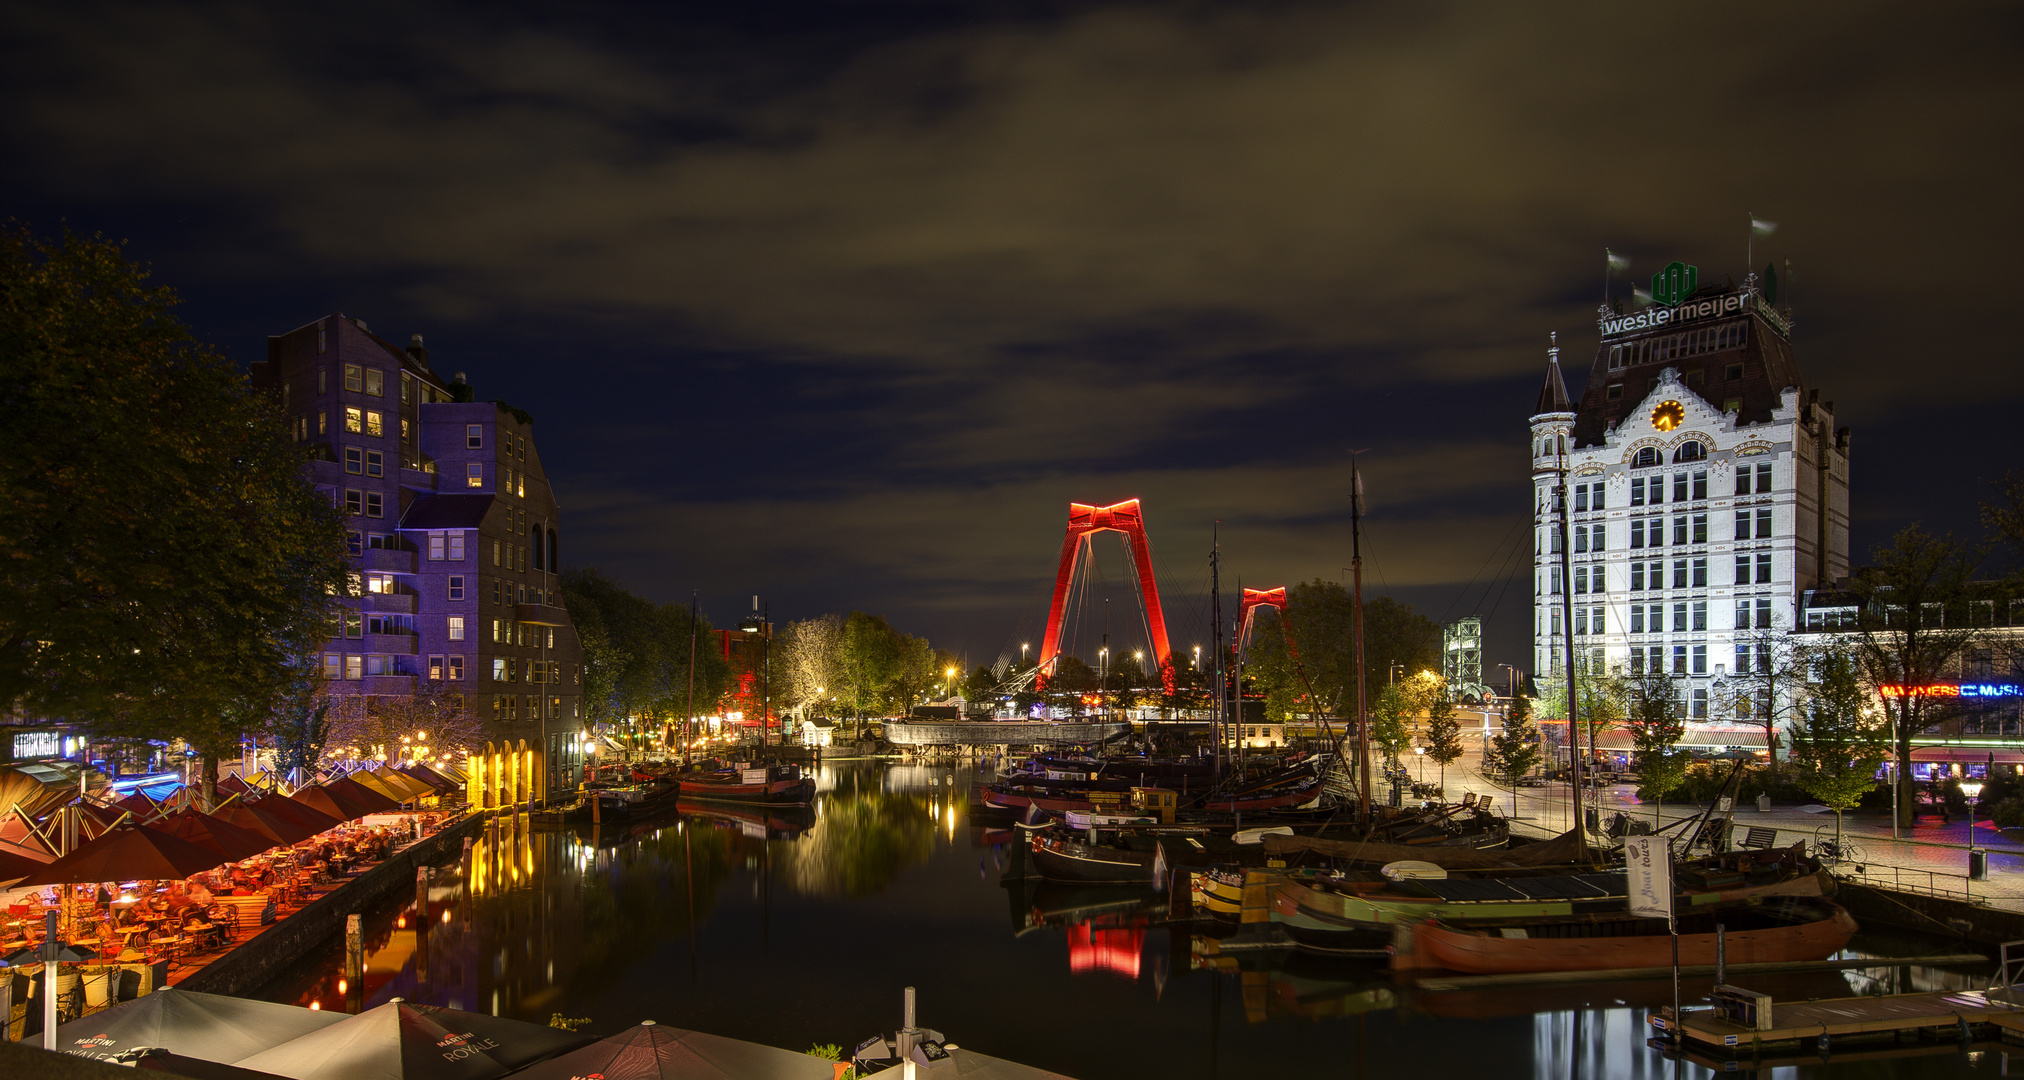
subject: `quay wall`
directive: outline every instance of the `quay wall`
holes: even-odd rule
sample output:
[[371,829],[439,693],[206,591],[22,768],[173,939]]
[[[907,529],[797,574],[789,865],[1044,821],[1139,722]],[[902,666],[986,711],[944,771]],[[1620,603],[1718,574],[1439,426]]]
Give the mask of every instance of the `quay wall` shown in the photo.
[[2006,942],[2024,940],[2024,912],[1972,903],[1959,899],[1879,888],[1843,879],[1838,883],[1834,899],[1847,908],[1860,923],[1884,925],[1931,935],[1955,937],[1981,946],[1995,947]]
[[485,813],[473,813],[421,841],[407,847],[338,888],[275,923],[176,984],[179,988],[214,994],[242,995],[266,984],[330,938],[343,932],[347,915],[363,911],[379,898],[400,891],[413,892],[416,867],[433,864],[461,850],[461,838],[476,834],[488,819]]

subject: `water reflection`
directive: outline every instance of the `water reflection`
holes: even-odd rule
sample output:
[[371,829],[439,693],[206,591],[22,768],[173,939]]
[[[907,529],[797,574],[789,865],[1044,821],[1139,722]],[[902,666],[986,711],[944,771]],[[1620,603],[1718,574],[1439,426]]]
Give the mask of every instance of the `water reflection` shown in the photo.
[[[1110,1076],[1245,1077],[1303,1068],[1336,1075],[1635,1077],[1708,1075],[1704,1066],[1669,1061],[1646,1047],[1647,1015],[1671,1000],[1671,980],[1431,993],[1396,979],[1380,962],[1332,960],[1298,952],[1227,949],[1165,894],[1027,880],[1015,830],[967,823],[967,769],[835,762],[818,768],[816,805],[801,810],[688,804],[657,820],[560,830],[502,817],[477,837],[466,856],[436,868],[421,902],[410,892],[367,915],[365,977],[344,979],[342,942],[335,942],[308,974],[268,989],[267,998],[353,1011],[397,997],[545,1022],[554,1014],[588,1018],[599,1036],[648,1018],[790,1048],[855,1041],[895,1026],[900,986],[920,986],[924,1021],[974,1048],[1089,1080]],[[1988,973],[1901,968],[1752,979],[1752,988],[1786,999],[1978,986]],[[1957,1046],[1925,1045],[1891,1063],[1892,1075],[1967,1075],[1978,1068]],[[1815,1059],[1778,1062],[1782,1076],[1849,1076],[1852,1068]],[[1685,982],[1689,1002],[1706,996],[1711,979]]]

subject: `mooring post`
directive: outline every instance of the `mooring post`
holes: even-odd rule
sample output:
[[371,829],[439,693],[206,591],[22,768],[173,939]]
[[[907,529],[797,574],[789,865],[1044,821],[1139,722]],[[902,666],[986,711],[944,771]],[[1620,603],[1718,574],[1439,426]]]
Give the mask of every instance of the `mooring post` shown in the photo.
[[415,907],[418,919],[426,923],[429,913],[428,904],[429,866],[418,866],[416,870],[415,897]]
[[346,916],[346,953],[345,968],[347,987],[347,999],[353,1011],[357,1011],[363,1000],[364,955],[362,928],[362,915],[355,913]]

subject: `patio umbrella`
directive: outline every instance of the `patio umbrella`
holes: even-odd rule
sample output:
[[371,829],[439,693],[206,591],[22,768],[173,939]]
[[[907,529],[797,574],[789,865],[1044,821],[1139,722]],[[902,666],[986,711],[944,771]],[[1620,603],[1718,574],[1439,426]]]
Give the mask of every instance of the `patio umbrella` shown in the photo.
[[290,796],[288,800],[342,822],[362,817],[374,811],[361,803],[347,793],[333,792],[328,785],[304,787]]
[[146,823],[148,819],[158,813],[160,808],[143,793],[136,791],[111,803],[113,807],[131,812],[135,822]]
[[555,1028],[469,1012],[409,1004],[397,999],[291,1041],[231,1063],[240,1067],[305,1080],[489,1080],[583,1044],[586,1038]]
[[832,1063],[803,1054],[748,1042],[646,1022],[623,1032],[539,1064],[516,1075],[533,1080],[566,1080],[599,1075],[605,1080],[832,1080],[835,1070]]
[[348,775],[347,779],[384,798],[390,799],[397,804],[405,801],[409,797],[404,789],[389,783],[371,771],[360,770]]
[[312,834],[323,832],[341,825],[348,819],[332,815],[291,797],[269,796],[255,804],[292,820],[312,830]]
[[346,793],[367,807],[367,813],[377,813],[397,809],[400,800],[383,794],[351,777],[344,777],[329,782],[324,786],[331,791]]
[[57,1048],[73,1054],[106,1059],[139,1048],[158,1047],[176,1054],[227,1061],[251,1055],[348,1019],[345,1014],[317,1011],[295,1006],[168,988],[158,990],[58,1027]]
[[258,855],[276,846],[276,842],[262,833],[243,828],[216,815],[186,810],[169,816],[156,823],[156,828],[217,851],[227,861],[236,862]]
[[462,782],[424,764],[413,763],[401,768],[402,772],[429,785],[437,792],[446,792],[462,786]]
[[383,768],[373,771],[372,777],[401,795],[404,801],[427,796],[434,793],[434,787],[411,775],[396,769]]
[[186,878],[218,866],[226,860],[213,850],[150,826],[126,826],[81,844],[67,855],[39,869],[20,884],[30,887],[57,884],[114,882],[142,879],[167,880]]
[[7,847],[0,847],[0,889],[9,888],[16,882],[26,877],[47,864],[47,860],[39,859]]
[[251,786],[242,778],[236,775],[229,775],[217,781],[216,788],[219,792],[231,794],[244,794],[251,790]]
[[148,1052],[133,1063],[135,1069],[155,1071],[190,1080],[284,1080],[273,1074],[244,1069],[230,1065],[155,1049]]
[[250,803],[235,802],[216,812],[213,816],[229,822],[241,829],[266,837],[276,844],[294,844],[315,835],[318,831],[295,819],[277,812],[268,804],[270,800],[263,799]]

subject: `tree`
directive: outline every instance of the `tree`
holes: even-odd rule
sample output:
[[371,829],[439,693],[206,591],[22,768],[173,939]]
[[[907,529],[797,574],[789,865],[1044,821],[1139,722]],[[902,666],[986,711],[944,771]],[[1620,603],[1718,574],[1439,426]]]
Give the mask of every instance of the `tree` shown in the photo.
[[1464,751],[1453,699],[1444,686],[1442,690],[1429,705],[1425,742],[1428,756],[1440,766],[1441,785],[1445,786],[1445,767],[1460,758]]
[[326,638],[331,597],[351,588],[342,517],[304,478],[305,451],[290,442],[274,405],[251,391],[244,376],[175,318],[176,296],[104,239],[70,236],[47,243],[17,224],[0,231],[0,460],[0,691],[0,710],[69,717],[105,738],[184,739],[203,755],[206,801],[213,793],[218,755],[237,752],[239,739],[268,725],[298,679],[295,666]]
[[1638,798],[1651,800],[1656,824],[1663,796],[1679,786],[1684,777],[1689,758],[1676,747],[1685,730],[1685,721],[1677,689],[1670,677],[1661,671],[1648,670],[1625,680],[1625,725],[1632,735],[1633,765],[1639,776]]
[[1852,648],[1828,648],[1812,658],[1816,678],[1808,691],[1802,721],[1792,727],[1792,757],[1800,788],[1836,812],[1837,843],[1841,835],[1842,814],[1876,786],[1876,773],[1891,751],[1887,718],[1872,708],[1871,689],[1863,684],[1861,659]]
[[847,677],[844,659],[844,617],[833,613],[789,624],[781,635],[777,649],[778,697],[784,707],[797,710],[804,716],[811,710],[818,711],[834,692],[840,691]]
[[1392,765],[1396,766],[1400,754],[1411,745],[1412,733],[1407,723],[1411,707],[1410,694],[1404,686],[1387,684],[1379,693],[1371,706],[1370,738]]
[[1738,717],[1753,718],[1764,728],[1771,777],[1775,782],[1780,770],[1779,756],[1785,725],[1799,711],[1805,683],[1805,660],[1786,632],[1767,626],[1736,634],[1736,665],[1726,688],[1731,694],[1730,706]]
[[485,726],[466,709],[466,698],[447,682],[418,679],[414,693],[403,695],[343,695],[330,700],[329,742],[360,759],[394,761],[429,760],[480,748],[485,740]]
[[1857,617],[1857,655],[1868,683],[1878,690],[1892,722],[1897,784],[1895,813],[1901,826],[1911,826],[1914,816],[1916,787],[1903,781],[1911,775],[1912,739],[1943,715],[1923,689],[1943,679],[1978,635],[1966,610],[1970,582],[1984,555],[1981,550],[1947,536],[1934,536],[1915,523],[1873,553],[1875,564],[1856,573],[1852,589],[1862,602]]
[[[1289,587],[1286,619],[1299,659],[1315,698],[1313,708],[1322,715],[1344,715],[1354,710],[1356,669],[1353,630],[1354,604],[1350,592],[1339,582],[1316,580]],[[1391,664],[1401,664],[1406,676],[1440,668],[1440,627],[1405,604],[1387,597],[1366,600],[1364,616],[1366,700],[1375,701],[1378,687],[1389,685]],[[1300,701],[1308,694],[1296,671],[1283,634],[1267,631],[1262,615],[1249,647],[1245,672],[1269,700]]]
[[1532,772],[1540,762],[1538,729],[1532,719],[1529,699],[1521,695],[1511,701],[1501,733],[1491,739],[1491,745],[1484,758],[1484,772],[1492,778],[1515,789],[1517,782]]
[[330,735],[332,702],[314,669],[305,665],[275,712],[268,732],[277,749],[277,769],[283,776],[299,769],[311,772],[318,767]]

